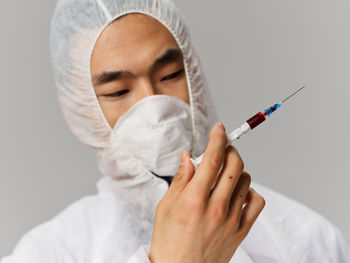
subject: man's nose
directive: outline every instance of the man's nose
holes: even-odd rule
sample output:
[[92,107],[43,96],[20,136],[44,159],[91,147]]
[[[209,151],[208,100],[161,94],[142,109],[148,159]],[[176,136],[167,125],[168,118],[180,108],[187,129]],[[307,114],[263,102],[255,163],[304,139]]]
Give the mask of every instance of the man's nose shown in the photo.
[[138,94],[138,100],[140,100],[146,97],[151,96],[157,94],[155,86],[152,82],[151,80],[147,79],[143,79],[139,81]]

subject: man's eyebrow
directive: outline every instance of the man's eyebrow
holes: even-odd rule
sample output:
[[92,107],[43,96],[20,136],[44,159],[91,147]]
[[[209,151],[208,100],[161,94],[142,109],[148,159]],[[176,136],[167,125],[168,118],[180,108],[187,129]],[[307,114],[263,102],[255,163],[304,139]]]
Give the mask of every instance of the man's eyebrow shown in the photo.
[[[129,77],[133,75],[131,72],[127,71],[106,71],[94,76],[92,80],[94,86],[95,85],[100,85],[108,83],[125,77]],[[153,62],[152,67],[153,68],[162,64],[173,62],[177,60],[182,57],[182,53],[180,49],[173,48],[169,48],[159,57]]]
[[182,58],[182,53],[180,49],[170,48],[169,48],[159,57],[155,60],[152,66],[153,68],[159,65],[169,63],[175,61],[180,58]]
[[93,77],[93,84],[96,85],[100,85],[113,81],[120,79],[124,77],[129,77],[133,74],[127,71],[112,71],[110,72],[103,72],[100,74]]

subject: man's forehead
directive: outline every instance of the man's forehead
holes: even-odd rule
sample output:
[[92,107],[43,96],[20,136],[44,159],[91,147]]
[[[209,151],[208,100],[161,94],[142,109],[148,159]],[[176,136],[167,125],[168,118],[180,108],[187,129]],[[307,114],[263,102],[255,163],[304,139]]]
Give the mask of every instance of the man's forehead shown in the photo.
[[[171,32],[164,26],[153,18],[146,15],[130,14],[121,20],[117,20],[111,24],[103,31],[94,48],[91,62],[93,67],[98,68],[98,72],[93,73],[101,75],[103,70],[105,72],[118,71],[131,71],[141,69],[149,68],[164,61],[175,61],[176,58],[182,58],[182,52],[178,46]],[[133,18],[133,16],[143,16],[142,20],[139,18]],[[148,22],[144,23],[145,18]],[[131,19],[128,18],[130,15]]]
[[132,38],[130,37],[137,37],[141,38],[150,35],[159,35],[163,34],[163,37],[173,37],[171,32],[159,21],[149,15],[133,13],[118,18],[108,25],[103,31],[100,37],[101,38],[105,37],[111,39],[115,38],[119,40],[124,38],[127,40]]
[[[120,52],[120,55],[132,55],[133,52],[138,51],[146,51],[147,48],[151,52],[156,53],[161,49],[165,48],[166,45],[171,46],[169,45],[177,46],[176,40],[172,34],[164,25],[152,18],[147,18],[147,22],[136,19],[130,20],[127,15],[125,18],[120,21],[117,20],[106,27],[102,32],[98,38],[94,49],[108,50],[108,52]],[[130,17],[135,16],[132,13]],[[146,14],[142,16],[149,17]]]

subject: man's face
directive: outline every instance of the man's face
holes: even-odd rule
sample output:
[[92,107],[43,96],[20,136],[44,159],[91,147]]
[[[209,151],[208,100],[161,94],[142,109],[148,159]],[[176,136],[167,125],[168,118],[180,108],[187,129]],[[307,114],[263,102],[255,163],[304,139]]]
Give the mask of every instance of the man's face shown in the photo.
[[140,14],[129,14],[111,23],[102,33],[98,39],[92,54],[91,63],[91,75],[95,92],[104,114],[111,127],[113,127],[119,118],[123,114],[138,101],[148,96],[159,94],[167,95],[179,98],[189,104],[189,96],[182,55],[181,51],[171,33],[160,23],[149,16]]

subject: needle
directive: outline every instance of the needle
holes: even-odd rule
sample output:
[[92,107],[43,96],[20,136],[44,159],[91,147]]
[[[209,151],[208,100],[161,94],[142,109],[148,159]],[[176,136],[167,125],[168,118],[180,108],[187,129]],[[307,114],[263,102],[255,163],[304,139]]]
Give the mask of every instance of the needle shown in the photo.
[[300,91],[306,87],[305,85],[299,89],[285,99],[280,103],[283,103],[293,96]]

